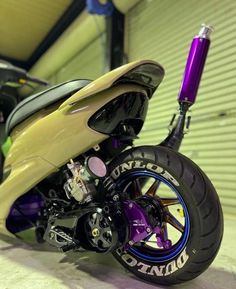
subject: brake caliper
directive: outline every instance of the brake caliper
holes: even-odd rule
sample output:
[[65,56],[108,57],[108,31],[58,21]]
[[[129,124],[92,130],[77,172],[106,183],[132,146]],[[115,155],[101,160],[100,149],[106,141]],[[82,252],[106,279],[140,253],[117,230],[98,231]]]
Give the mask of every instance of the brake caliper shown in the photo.
[[158,202],[147,196],[143,196],[134,201],[130,200],[124,201],[123,204],[124,209],[129,225],[129,243],[125,246],[131,246],[136,243],[146,239],[150,235],[155,234],[156,229],[161,227],[162,220],[162,216],[161,209]]

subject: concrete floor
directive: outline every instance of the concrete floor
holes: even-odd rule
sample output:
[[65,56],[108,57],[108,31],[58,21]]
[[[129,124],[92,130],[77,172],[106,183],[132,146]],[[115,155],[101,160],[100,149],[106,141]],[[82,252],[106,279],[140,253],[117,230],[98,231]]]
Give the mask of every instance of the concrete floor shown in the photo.
[[[150,285],[143,282],[127,272],[115,261],[111,255],[103,255],[87,253],[71,253],[67,255],[52,250],[52,248],[47,246],[41,246],[30,243],[24,243],[18,240],[13,241],[2,237],[0,240],[0,289],[23,289],[27,288],[40,289],[97,289],[101,288],[108,289],[139,289],[164,288],[160,286]],[[176,289],[184,289],[188,288],[195,289],[236,289],[236,250],[235,246],[236,236],[236,232],[235,228],[236,220],[236,216],[225,215],[225,232],[222,246],[217,258],[209,269],[199,277],[193,281],[172,287]]]

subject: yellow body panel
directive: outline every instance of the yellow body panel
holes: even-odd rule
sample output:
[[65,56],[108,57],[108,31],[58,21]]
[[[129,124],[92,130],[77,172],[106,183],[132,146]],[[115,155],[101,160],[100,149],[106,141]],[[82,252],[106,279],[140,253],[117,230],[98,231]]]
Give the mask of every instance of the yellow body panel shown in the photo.
[[47,176],[58,169],[72,158],[77,156],[105,140],[108,136],[97,132],[89,128],[87,124],[88,119],[101,107],[111,100],[126,92],[134,91],[146,93],[143,89],[136,85],[121,85],[94,95],[90,98],[84,99],[72,106],[69,105],[55,111],[39,119],[38,117],[28,119],[24,122],[15,128],[12,134],[13,143],[7,156],[5,161],[4,170],[7,171],[11,168],[11,173],[0,186],[0,232],[6,234],[5,221],[12,205],[16,199],[28,191]]
[[21,123],[12,131],[11,135],[13,143],[7,155],[4,166],[4,172],[10,172],[9,176],[6,178],[0,186],[0,233],[9,234],[4,223],[15,200],[27,192],[46,177],[57,170],[71,159],[90,149],[104,140],[109,136],[95,131],[88,127],[87,123],[89,119],[93,114],[107,103],[118,96],[127,92],[141,92],[146,95],[146,91],[142,86],[134,84],[117,84],[112,87],[116,80],[134,68],[143,64],[148,63],[158,64],[151,61],[138,61],[123,66],[103,76],[82,89],[70,97],[64,103],[58,103],[46,109],[41,110]]
[[130,71],[141,65],[146,64],[153,64],[159,67],[162,67],[157,62],[149,60],[150,61],[144,60],[140,60],[142,61],[137,61],[121,66],[102,76],[85,87],[76,93],[70,98],[61,105],[61,107],[63,107],[69,104],[73,104],[77,101],[92,95],[96,92],[97,93],[106,89],[107,89],[113,85],[117,80]]

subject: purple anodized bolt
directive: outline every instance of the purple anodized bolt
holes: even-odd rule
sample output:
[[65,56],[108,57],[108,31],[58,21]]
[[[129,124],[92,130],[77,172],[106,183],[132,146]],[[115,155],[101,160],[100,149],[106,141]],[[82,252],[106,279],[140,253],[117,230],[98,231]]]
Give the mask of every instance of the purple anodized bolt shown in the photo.
[[208,51],[210,44],[210,34],[214,29],[210,26],[203,24],[201,29],[198,35],[193,38],[188,57],[183,77],[182,83],[178,97],[178,101],[181,103],[185,102],[191,105],[195,102],[196,97],[201,78]]

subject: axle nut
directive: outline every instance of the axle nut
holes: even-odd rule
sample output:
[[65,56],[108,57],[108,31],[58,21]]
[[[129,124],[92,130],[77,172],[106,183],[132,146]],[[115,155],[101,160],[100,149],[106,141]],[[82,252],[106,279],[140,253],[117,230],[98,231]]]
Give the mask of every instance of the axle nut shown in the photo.
[[97,237],[101,234],[100,233],[99,229],[95,228],[92,230],[92,235],[93,237]]

